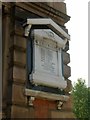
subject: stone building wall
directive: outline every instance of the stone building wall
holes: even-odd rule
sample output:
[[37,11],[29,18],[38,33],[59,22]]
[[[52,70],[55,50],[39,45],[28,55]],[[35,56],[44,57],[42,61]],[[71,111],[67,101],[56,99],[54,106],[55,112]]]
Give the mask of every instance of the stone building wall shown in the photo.
[[69,94],[69,92],[71,89],[71,81],[67,78],[69,78],[71,74],[71,70],[70,66],[68,66],[69,61],[70,63],[70,54],[68,53],[69,47],[69,41],[68,41],[64,50],[63,51],[63,58],[64,74],[63,72],[66,82],[67,80],[67,87],[64,91],[64,94],[69,96],[68,102],[64,102],[64,103],[61,110],[57,110],[57,101],[50,100],[43,98],[36,97],[34,101],[33,102],[33,107],[29,106],[28,102],[29,97],[25,95],[25,90],[27,82],[27,71],[26,67],[27,61],[26,59],[27,43],[26,44],[27,39],[24,34],[25,29],[24,31],[23,25],[24,21],[28,18],[46,18],[48,17],[55,21],[57,24],[61,26],[63,30],[65,30],[68,34],[68,31],[64,25],[65,23],[69,21],[70,17],[66,14],[66,4],[64,3],[26,3],[19,2],[15,3],[3,3],[2,10],[3,11],[2,18],[2,22],[3,29],[2,27],[3,35],[3,117],[10,118],[74,118],[74,116],[72,112],[72,107],[71,98]]

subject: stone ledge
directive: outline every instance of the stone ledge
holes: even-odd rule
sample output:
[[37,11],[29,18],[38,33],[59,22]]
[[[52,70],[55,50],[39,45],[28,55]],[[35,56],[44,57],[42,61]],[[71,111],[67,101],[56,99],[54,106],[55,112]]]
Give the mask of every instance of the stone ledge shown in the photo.
[[33,90],[29,89],[25,89],[25,95],[28,96],[34,97],[47,99],[57,101],[55,100],[60,101],[67,101],[69,98],[69,96],[63,95],[54,94],[40,91]]

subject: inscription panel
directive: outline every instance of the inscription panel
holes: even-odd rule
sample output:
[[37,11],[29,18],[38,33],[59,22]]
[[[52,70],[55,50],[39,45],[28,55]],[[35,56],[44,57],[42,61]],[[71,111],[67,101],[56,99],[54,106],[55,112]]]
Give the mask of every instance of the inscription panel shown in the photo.
[[[29,78],[30,78],[31,82],[35,84],[36,85],[41,85],[57,88],[62,88],[62,89],[66,87],[67,84],[62,74],[62,65],[61,52],[61,48],[63,44],[62,40],[50,30],[36,30],[31,34],[34,35],[34,46],[33,53],[34,51],[33,58],[33,71]],[[57,41],[59,41],[59,45],[58,43]]]
[[51,73],[57,74],[57,58],[56,60],[57,56],[56,57],[57,53],[54,51],[48,49],[42,48],[41,49],[41,65],[42,69],[46,70]]
[[36,46],[35,53],[35,69],[39,71],[51,74],[56,75],[58,74],[57,63],[57,52],[53,50],[48,49],[44,47],[38,46]]

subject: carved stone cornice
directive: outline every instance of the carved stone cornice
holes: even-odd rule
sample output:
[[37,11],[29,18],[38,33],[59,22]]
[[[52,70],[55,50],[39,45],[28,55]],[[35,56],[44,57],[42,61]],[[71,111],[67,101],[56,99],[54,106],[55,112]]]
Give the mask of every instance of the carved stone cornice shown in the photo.
[[62,13],[61,11],[57,10],[54,8],[50,7],[50,6],[43,3],[39,3],[41,2],[37,3],[32,2],[30,3],[31,2],[27,3],[27,2],[24,3],[20,2],[22,3],[18,2],[17,1],[16,6],[23,9],[24,10],[30,11],[31,12],[41,17],[47,18],[48,17],[52,18],[56,23],[63,26],[64,24],[70,20],[70,17],[66,14]]
[[39,2],[35,3],[34,4],[46,10],[51,12],[53,14],[57,16],[58,16],[63,19],[67,22],[70,20],[70,16],[69,16],[66,14],[48,5],[44,3],[39,3],[41,2],[37,3]]

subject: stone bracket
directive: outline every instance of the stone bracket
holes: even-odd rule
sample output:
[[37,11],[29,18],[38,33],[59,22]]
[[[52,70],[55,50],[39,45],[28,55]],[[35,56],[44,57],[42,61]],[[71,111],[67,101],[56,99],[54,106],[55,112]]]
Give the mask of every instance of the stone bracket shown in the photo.
[[29,106],[33,106],[33,102],[35,99],[36,98],[32,96],[28,96],[30,97],[27,97],[27,102]]
[[25,27],[25,36],[28,36],[32,25],[29,24],[29,25]]
[[63,109],[62,108],[63,102],[62,101],[58,101],[57,108],[59,110]]

